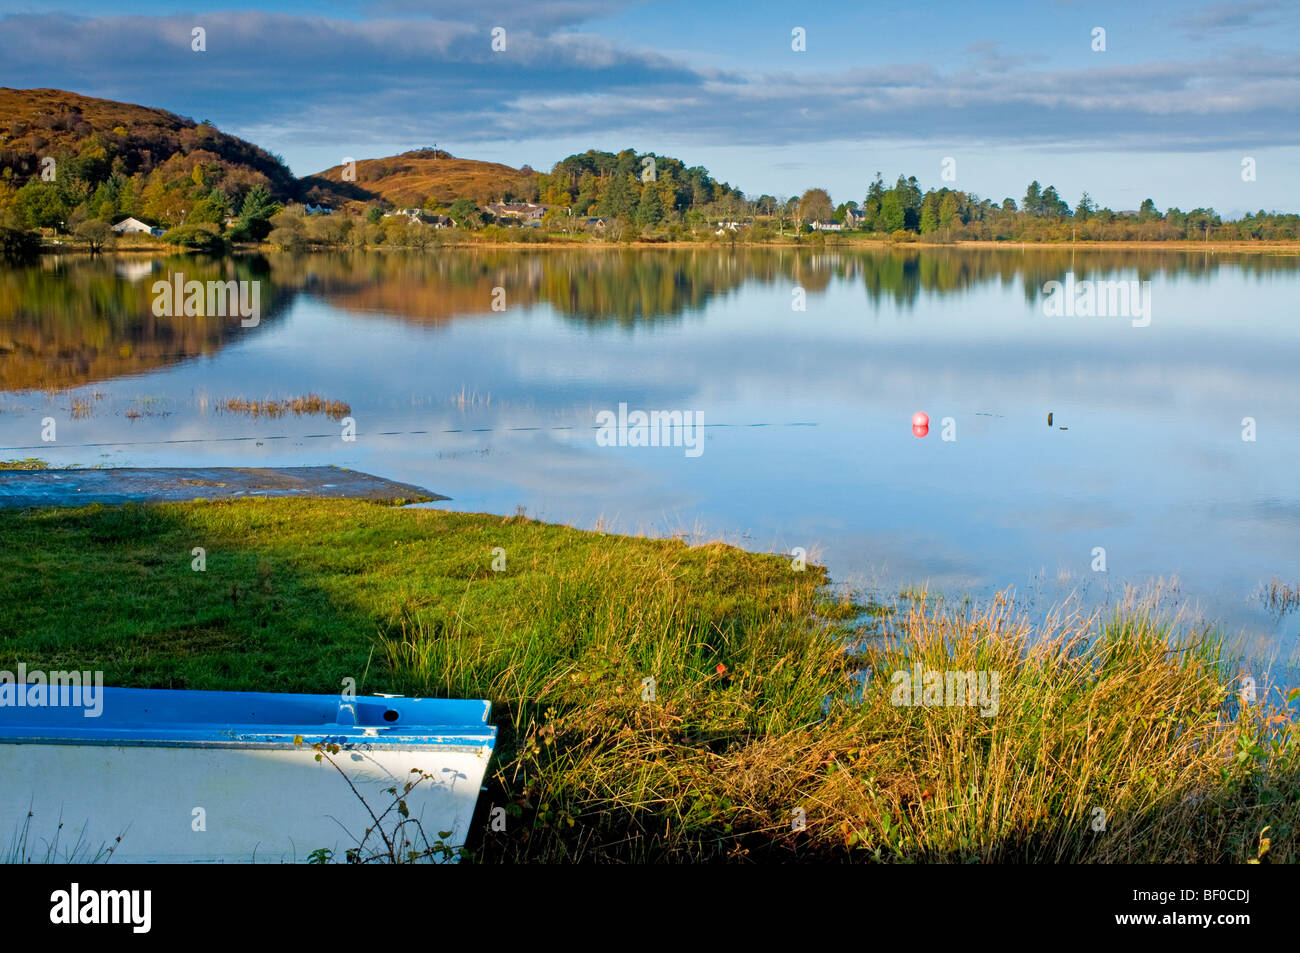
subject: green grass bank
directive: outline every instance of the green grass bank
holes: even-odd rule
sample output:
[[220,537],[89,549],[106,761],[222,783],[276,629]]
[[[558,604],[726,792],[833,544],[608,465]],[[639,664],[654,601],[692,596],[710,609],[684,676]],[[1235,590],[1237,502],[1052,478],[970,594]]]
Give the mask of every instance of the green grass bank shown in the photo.
[[[1283,862],[1296,860],[1300,804],[1300,727],[1279,691],[1242,706],[1232,671],[1213,632],[1174,632],[1140,612],[1100,621],[1072,618],[1037,632],[1005,598],[983,608],[948,611],[908,600],[881,616],[827,595],[825,571],[727,547],[589,533],[528,520],[331,500],[247,501],[0,511],[0,668],[103,669],[107,685],[335,693],[352,677],[360,691],[489,698],[501,733],[469,850],[478,861],[640,861]],[[896,674],[919,665],[925,670],[998,674],[996,713],[965,705],[897,705]],[[492,806],[507,808],[506,830],[487,829]]]

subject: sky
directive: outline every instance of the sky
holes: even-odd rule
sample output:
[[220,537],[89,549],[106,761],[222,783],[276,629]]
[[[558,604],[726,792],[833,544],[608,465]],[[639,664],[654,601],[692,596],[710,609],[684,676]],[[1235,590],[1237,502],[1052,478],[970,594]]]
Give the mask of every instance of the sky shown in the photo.
[[[58,88],[161,108],[213,124],[279,154],[301,176],[341,163],[435,145],[456,155],[548,170],[559,158],[591,148],[673,155],[756,197],[826,187],[835,201],[862,200],[874,173],[916,175],[924,189],[946,185],[993,199],[1021,198],[1030,179],[1053,185],[1073,206],[1083,191],[1114,210],[1134,209],[1148,196],[1161,208],[1211,206],[1230,218],[1253,209],[1300,211],[1300,0],[1244,2],[933,2],[813,3],[596,0],[283,0],[252,7],[193,7],[163,0],[0,0],[0,86]],[[205,30],[206,50],[192,50],[193,29]],[[1253,160],[1254,180],[1242,174],[1245,159]]]

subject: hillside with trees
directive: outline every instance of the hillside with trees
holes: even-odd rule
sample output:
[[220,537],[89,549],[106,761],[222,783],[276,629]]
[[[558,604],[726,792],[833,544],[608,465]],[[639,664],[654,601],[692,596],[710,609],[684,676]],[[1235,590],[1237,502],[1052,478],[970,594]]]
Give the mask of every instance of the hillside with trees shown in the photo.
[[250,193],[256,190],[267,204],[289,201],[298,195],[299,183],[279,158],[253,144],[220,131],[207,122],[199,122],[162,110],[47,89],[23,90],[0,88],[0,225],[24,228],[49,228],[72,233],[84,221],[116,222],[129,215],[166,228],[183,225],[218,224],[241,210]]
[[[562,158],[548,172],[452,156],[445,149],[423,148],[388,157],[352,161],[297,180],[279,157],[216,128],[166,111],[47,89],[0,89],[0,256],[14,261],[40,250],[29,231],[73,236],[93,253],[117,240],[109,226],[129,216],[165,230],[163,241],[186,248],[218,251],[232,241],[268,241],[283,246],[397,244],[421,246],[466,240],[471,232],[491,240],[713,240],[749,242],[864,239],[937,243],[972,241],[1066,242],[1070,241],[1289,240],[1300,238],[1300,215],[1261,211],[1227,222],[1212,208],[1160,210],[1150,197],[1136,209],[1111,210],[1084,192],[1073,206],[1053,186],[1031,181],[1022,197],[998,201],[946,186],[924,190],[915,176],[900,176],[889,186],[878,171],[862,196],[836,204],[826,188],[810,187],[799,196],[752,196],[677,158],[625,149],[617,153],[592,150]],[[327,206],[334,215],[314,216],[301,203]],[[426,234],[430,224],[456,225],[451,233]],[[392,215],[393,209],[421,209],[424,215]]]
[[740,189],[716,181],[703,166],[688,167],[679,159],[626,149],[616,154],[594,150],[570,156],[556,163],[549,173],[538,177],[542,203],[567,208],[577,217],[596,216],[624,219],[643,227],[666,223],[703,224],[713,218],[735,217],[746,213],[747,203]]

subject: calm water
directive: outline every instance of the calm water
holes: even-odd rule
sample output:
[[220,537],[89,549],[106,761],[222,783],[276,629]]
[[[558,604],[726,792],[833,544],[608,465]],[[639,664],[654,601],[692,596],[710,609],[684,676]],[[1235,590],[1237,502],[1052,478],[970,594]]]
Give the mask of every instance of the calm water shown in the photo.
[[[1071,598],[1089,606],[1119,602],[1128,587],[1161,594],[1166,609],[1222,621],[1265,654],[1294,658],[1300,613],[1277,615],[1261,603],[1259,585],[1274,577],[1300,585],[1300,260],[1293,256],[1021,249],[920,251],[524,251],[284,256],[215,263],[181,259],[46,262],[29,269],[0,271],[0,458],[39,456],[56,465],[339,465],[418,484],[453,497],[447,508],[528,515],[583,526],[724,539],[760,551],[804,549],[828,565],[836,581],[888,600],[913,583],[958,599],[1012,587],[1033,612]],[[261,324],[245,329],[238,318],[155,317],[151,284],[175,271],[200,280],[221,277],[261,281]],[[685,410],[703,415],[702,453],[691,458],[681,447],[599,446],[596,415],[624,403],[632,410]],[[1151,324],[1136,328],[1129,316],[1047,316],[1044,283],[1074,279],[1150,281]],[[275,399],[313,393],[350,404],[358,438],[345,443],[339,423],[324,416],[251,419],[217,409],[226,398]],[[929,436],[913,436],[913,412],[930,414]],[[41,441],[41,419],[57,419],[57,442]],[[1255,418],[1256,440],[1243,441],[1243,417]],[[1104,547],[1107,572],[1093,572],[1095,547]],[[795,288],[805,289],[806,310],[794,311]]]

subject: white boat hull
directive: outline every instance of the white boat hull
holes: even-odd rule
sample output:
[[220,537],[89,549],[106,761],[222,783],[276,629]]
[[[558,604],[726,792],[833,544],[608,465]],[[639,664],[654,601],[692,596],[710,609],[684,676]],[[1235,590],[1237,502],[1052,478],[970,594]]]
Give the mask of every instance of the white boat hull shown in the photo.
[[[420,827],[431,846],[439,840],[454,848],[465,842],[491,750],[342,750],[331,757],[357,789],[357,795],[324,756],[318,763],[312,748],[256,750],[245,749],[83,745],[0,744],[0,774],[4,816],[19,819],[10,839],[16,848],[26,823],[26,856],[35,862],[104,859],[126,863],[249,862],[291,863],[309,861],[314,850],[327,849],[335,861],[345,861],[347,849],[360,846],[363,857],[386,852],[380,833],[365,834],[375,824],[361,798],[379,815],[396,801],[389,788],[401,790],[416,768],[428,774],[406,797],[409,820],[393,809],[378,827],[387,835],[405,834],[408,848],[424,850]],[[11,846],[0,840],[0,849],[7,855]]]
[[106,688],[96,699],[73,691],[0,684],[0,860],[30,862],[233,863],[358,862],[454,860],[466,841],[495,740],[487,701],[174,691]]

